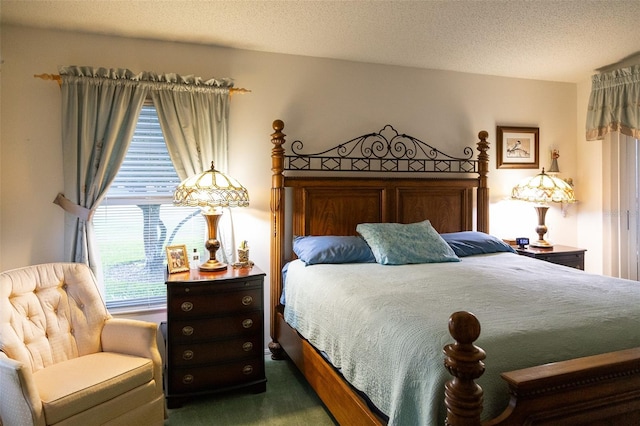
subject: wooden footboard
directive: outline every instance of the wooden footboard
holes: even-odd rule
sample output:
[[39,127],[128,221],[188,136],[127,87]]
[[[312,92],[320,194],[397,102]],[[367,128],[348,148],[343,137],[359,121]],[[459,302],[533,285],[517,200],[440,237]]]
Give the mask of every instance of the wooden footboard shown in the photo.
[[[511,398],[508,408],[497,418],[484,423],[486,426],[509,425],[640,425],[640,348],[619,351],[543,365],[501,374],[509,386]],[[484,352],[472,344],[480,334],[480,324],[473,314],[466,312],[456,312],[450,318],[449,329],[456,342],[445,347],[445,364],[454,378],[446,384],[445,401],[447,408],[447,424],[451,426],[479,425],[482,405],[482,389],[473,382],[483,373]]]
[[[454,378],[446,384],[444,392],[447,411],[446,426],[566,425],[640,425],[640,348],[631,349],[543,365],[501,374],[509,386],[511,397],[508,408],[497,418],[481,422],[483,391],[474,381],[484,373],[485,352],[473,344],[480,334],[480,324],[473,314],[466,312],[457,312],[452,315],[449,322],[450,330],[455,342],[445,347],[445,365]],[[382,425],[386,423],[324,358],[321,354],[284,321],[283,315],[279,313],[276,327],[279,335],[279,346],[297,366],[339,424],[344,425]]]

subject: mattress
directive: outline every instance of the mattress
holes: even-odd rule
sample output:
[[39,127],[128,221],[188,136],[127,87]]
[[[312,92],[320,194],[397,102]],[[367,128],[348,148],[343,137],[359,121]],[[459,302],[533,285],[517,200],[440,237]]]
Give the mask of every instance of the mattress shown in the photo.
[[388,417],[390,425],[429,425],[444,424],[444,383],[450,378],[443,365],[443,347],[452,341],[447,329],[450,313],[461,310],[472,311],[482,324],[481,338],[475,343],[487,352],[486,372],[477,382],[485,390],[485,418],[495,417],[506,408],[508,401],[507,385],[499,378],[499,373],[550,362],[640,346],[640,283],[596,275],[511,253],[494,253],[465,257],[456,262],[388,266],[375,263],[306,265],[299,260],[289,263],[285,286],[285,320],[327,357],[351,384],[366,395],[375,406]]

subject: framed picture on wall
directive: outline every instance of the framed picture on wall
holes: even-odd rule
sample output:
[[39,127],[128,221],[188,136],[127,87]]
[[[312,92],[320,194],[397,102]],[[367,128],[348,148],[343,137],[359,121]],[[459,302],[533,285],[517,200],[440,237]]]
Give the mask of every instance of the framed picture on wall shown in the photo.
[[535,169],[539,168],[539,128],[535,127],[515,127],[497,126],[496,138],[497,158],[497,169]]
[[176,245],[174,246],[167,246],[166,250],[168,265],[168,272],[171,273],[189,271],[189,266],[186,245]]

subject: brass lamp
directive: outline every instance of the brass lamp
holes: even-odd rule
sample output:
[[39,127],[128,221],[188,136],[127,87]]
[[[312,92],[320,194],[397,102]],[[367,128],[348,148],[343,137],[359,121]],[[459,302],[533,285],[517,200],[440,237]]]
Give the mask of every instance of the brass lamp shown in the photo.
[[249,205],[249,198],[248,191],[236,180],[216,170],[212,161],[210,170],[190,177],[181,182],[174,193],[174,205],[180,206],[201,207],[202,213],[207,223],[208,229],[208,238],[205,245],[210,255],[208,260],[200,265],[199,270],[204,271],[216,271],[226,269],[228,265],[216,260],[216,252],[220,246],[217,236],[217,226],[223,212],[221,207],[244,207]]
[[544,240],[544,235],[547,231],[545,220],[549,202],[568,203],[576,202],[573,189],[568,183],[557,177],[546,174],[543,168],[541,173],[531,178],[528,178],[522,181],[512,189],[511,198],[536,203],[535,207],[538,217],[538,224],[536,231],[539,237],[537,241],[530,244],[530,246],[544,248],[551,248],[552,244]]

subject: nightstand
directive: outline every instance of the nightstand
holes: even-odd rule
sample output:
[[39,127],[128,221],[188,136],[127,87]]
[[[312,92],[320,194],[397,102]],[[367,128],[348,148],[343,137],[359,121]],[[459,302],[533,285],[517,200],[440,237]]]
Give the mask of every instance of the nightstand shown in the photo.
[[555,245],[551,248],[544,248],[528,247],[523,249],[516,247],[514,247],[519,254],[553,263],[584,270],[584,259],[586,250],[584,249],[560,245]]
[[186,398],[202,394],[245,388],[255,393],[263,392],[267,389],[264,362],[264,306],[263,295],[264,273],[256,266],[252,268],[229,268],[219,272],[203,272],[196,270],[168,275],[166,279],[167,293],[166,356],[164,382],[168,408],[178,407]]

